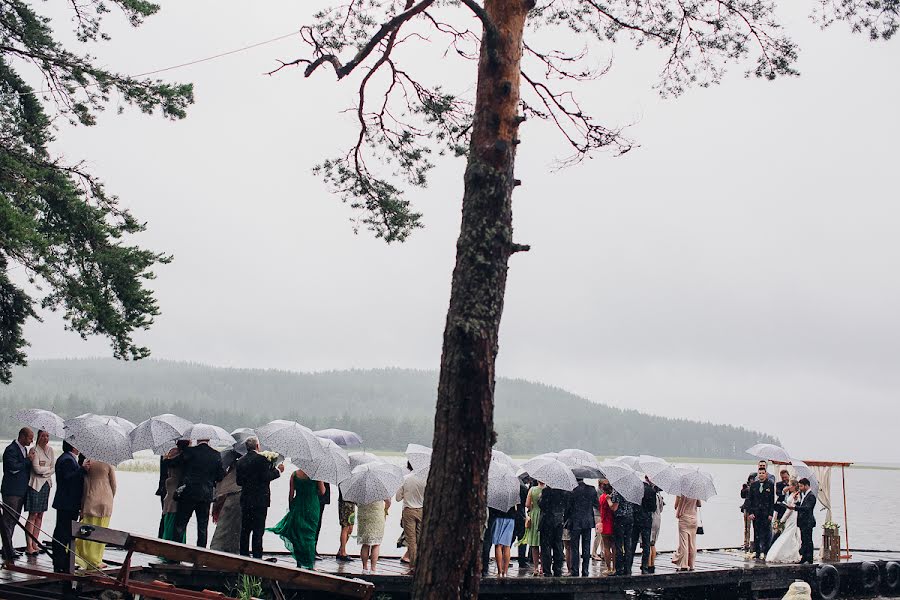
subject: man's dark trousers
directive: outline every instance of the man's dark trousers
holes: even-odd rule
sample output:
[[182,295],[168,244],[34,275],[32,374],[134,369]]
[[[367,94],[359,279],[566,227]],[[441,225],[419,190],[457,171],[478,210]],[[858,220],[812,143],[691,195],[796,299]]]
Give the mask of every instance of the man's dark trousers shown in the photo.
[[800,546],[801,563],[805,563],[812,564],[813,562],[814,547],[813,542],[813,527],[804,527],[800,528],[801,538],[801,548]]
[[252,541],[252,554],[253,558],[261,559],[263,555],[263,536],[265,529],[265,524],[268,508],[267,506],[241,506],[240,554],[244,556],[251,556],[251,539]]
[[2,523],[0,523],[0,534],[2,534],[2,558],[6,561],[12,561],[15,557],[15,551],[12,540],[14,535],[16,524],[21,514],[24,503],[24,496],[16,496],[2,495],[2,501],[6,506],[0,507],[0,514],[2,514]]
[[581,576],[588,576],[589,572],[591,551],[591,534],[593,530],[590,527],[585,529],[580,529],[570,530],[570,553],[572,569],[572,574],[579,575],[579,560],[580,558]]
[[641,572],[644,573],[649,566],[650,552],[650,544],[652,524],[652,517],[643,512],[640,515],[636,515],[633,523],[631,544],[629,556],[629,561],[625,570],[631,571],[638,544],[640,542],[642,546]]
[[[562,576],[563,565],[565,560],[564,558],[562,537],[563,531],[563,524],[560,522],[550,522],[545,524],[543,520],[540,529],[541,541],[540,545],[541,551],[542,574],[547,577],[552,576],[558,577]],[[547,521],[552,521],[548,517]]]
[[632,516],[616,516],[614,522],[613,533],[615,549],[615,555],[616,575],[630,575],[630,569],[628,556],[631,555],[633,560],[631,535],[633,529],[634,521]]
[[186,530],[192,514],[196,514],[197,524],[197,546],[203,548],[207,548],[207,536],[211,502],[205,501],[195,500],[183,498],[178,501],[175,525],[175,539],[182,539],[186,534]]
[[53,533],[53,538],[52,549],[53,553],[52,560],[55,572],[69,572],[70,560],[68,552],[68,547],[72,539],[72,523],[78,520],[79,512],[57,509],[56,514],[57,521]]
[[772,522],[767,515],[757,515],[753,521],[754,537],[754,552],[757,558],[767,553],[772,543]]

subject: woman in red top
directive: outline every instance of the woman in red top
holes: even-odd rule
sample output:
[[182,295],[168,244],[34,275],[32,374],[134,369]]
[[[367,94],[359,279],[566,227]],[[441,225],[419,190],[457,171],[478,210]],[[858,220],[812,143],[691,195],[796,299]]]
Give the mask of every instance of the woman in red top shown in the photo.
[[613,530],[614,514],[607,500],[608,495],[612,492],[612,488],[607,480],[601,480],[598,485],[603,492],[599,499],[600,521],[596,526],[598,537],[601,539],[603,558],[606,568],[605,575],[610,575],[615,573],[614,563],[613,542]]

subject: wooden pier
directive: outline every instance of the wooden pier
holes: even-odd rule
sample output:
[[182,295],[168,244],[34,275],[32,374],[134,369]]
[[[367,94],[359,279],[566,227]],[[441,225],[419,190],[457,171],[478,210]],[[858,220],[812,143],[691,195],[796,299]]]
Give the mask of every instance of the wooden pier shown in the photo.
[[[676,572],[671,562],[671,553],[659,553],[655,574],[626,577],[602,576],[603,563],[593,561],[590,577],[531,577],[531,568],[520,569],[514,558],[508,578],[498,579],[492,562],[489,576],[482,580],[480,596],[494,600],[517,599],[528,596],[558,600],[603,600],[634,597],[727,600],[766,598],[780,598],[791,583],[802,579],[813,586],[814,598],[818,597],[818,565],[770,565],[745,559],[742,551],[725,549],[699,551],[694,572]],[[840,586],[834,598],[900,597],[900,579],[892,578],[895,570],[889,573],[888,564],[900,562],[900,552],[854,551],[851,558],[832,564],[840,577]],[[156,556],[134,554],[131,559],[131,577],[134,581],[165,582],[181,588],[215,590],[231,596],[240,574],[233,570],[184,564],[162,564]],[[349,562],[339,562],[332,556],[325,556],[316,561],[316,571],[371,582],[375,587],[374,597],[385,600],[404,600],[409,597],[411,579],[408,567],[396,557],[380,559],[377,574],[363,573],[359,559]],[[0,599],[60,598],[61,583],[40,576],[1,570],[0,575]],[[269,597],[287,600],[294,598],[313,599],[334,597],[331,593],[311,591],[301,584],[282,581],[278,587],[263,583]],[[111,566],[104,573],[115,578],[128,555],[124,549],[107,547],[105,561]],[[292,558],[284,553],[271,553],[263,557],[274,567],[286,568],[294,566]],[[50,557],[43,554],[18,563],[23,566],[52,571]],[[97,598],[97,589],[86,583],[78,594],[65,597]],[[874,564],[878,570],[878,584],[872,588],[871,573],[864,565]]]

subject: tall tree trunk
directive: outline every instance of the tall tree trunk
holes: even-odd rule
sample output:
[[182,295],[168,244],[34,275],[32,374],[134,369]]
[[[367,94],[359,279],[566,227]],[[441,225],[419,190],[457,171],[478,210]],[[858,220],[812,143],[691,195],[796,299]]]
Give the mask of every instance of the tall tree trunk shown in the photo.
[[503,307],[509,257],[513,253],[511,196],[515,183],[513,170],[517,137],[522,38],[526,16],[533,4],[522,0],[484,0],[484,31],[479,60],[477,93],[462,207],[462,220],[444,337],[436,410],[432,464],[424,500],[424,519],[412,597],[420,600],[477,598],[481,567],[481,537],[486,518],[486,490],[491,448],[497,437],[493,429],[495,361],[498,350],[498,333]]

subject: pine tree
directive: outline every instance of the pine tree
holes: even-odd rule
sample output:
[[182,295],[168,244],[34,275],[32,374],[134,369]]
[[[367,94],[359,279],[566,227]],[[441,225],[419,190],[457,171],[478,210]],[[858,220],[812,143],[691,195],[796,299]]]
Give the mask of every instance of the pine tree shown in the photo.
[[[679,95],[692,85],[707,86],[720,82],[726,64],[752,61],[748,74],[767,79],[796,75],[797,47],[776,22],[774,0],[520,0],[350,0],[322,10],[300,33],[308,54],[280,65],[302,67],[306,78],[327,68],[341,80],[354,79],[359,132],[346,154],[323,161],[316,169],[334,190],[357,211],[359,222],[387,241],[402,241],[421,224],[421,216],[402,193],[405,187],[424,187],[434,153],[466,155],[461,225],[444,338],[436,405],[433,464],[427,484],[421,549],[413,585],[414,599],[477,598],[480,570],[479,542],[485,521],[486,483],[491,447],[497,438],[493,429],[495,366],[509,257],[530,248],[513,240],[512,193],[518,182],[513,171],[520,127],[527,117],[555,125],[573,150],[564,163],[576,163],[599,149],[627,152],[632,146],[619,129],[598,124],[565,87],[603,74],[590,68],[590,52],[575,54],[535,45],[531,31],[563,30],[565,38],[605,44],[626,41],[659,48],[666,54],[658,85],[662,95]],[[813,0],[814,15],[824,26],[841,19],[873,39],[892,38],[900,22],[900,0]],[[441,77],[440,67],[419,74],[403,67],[403,51],[439,38],[448,45],[448,54],[475,61],[476,83],[472,97],[452,95],[427,79]],[[467,19],[477,20],[475,30],[466,27]]]
[[[12,366],[26,364],[23,326],[28,318],[37,318],[36,307],[62,311],[69,327],[83,336],[98,335],[109,337],[116,358],[141,359],[150,352],[133,341],[132,332],[149,327],[159,310],[147,283],[153,276],[153,266],[169,262],[172,257],[130,244],[129,238],[145,229],[82,163],[70,164],[50,152],[54,119],[63,118],[74,124],[94,126],[97,112],[102,110],[112,95],[146,113],[158,112],[170,119],[184,118],[186,108],[193,100],[192,86],[130,77],[99,67],[91,56],[70,51],[54,38],[50,19],[37,13],[38,2],[3,0],[0,4],[0,220],[0,382],[9,383]],[[136,27],[160,7],[144,0],[89,0],[70,3],[77,39],[84,43],[108,40],[100,20],[115,7]],[[25,82],[29,72],[41,78],[44,89],[37,89]]]

